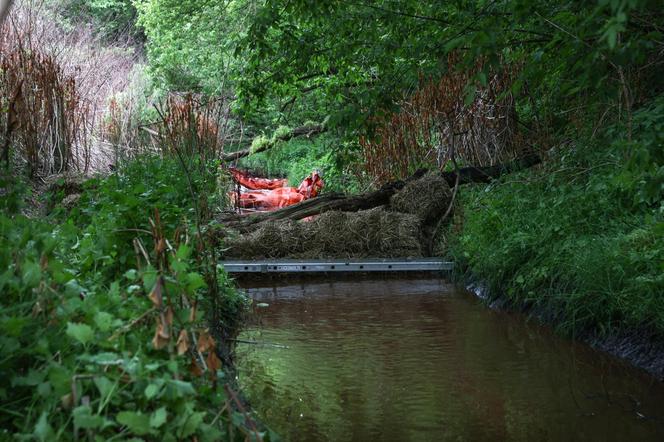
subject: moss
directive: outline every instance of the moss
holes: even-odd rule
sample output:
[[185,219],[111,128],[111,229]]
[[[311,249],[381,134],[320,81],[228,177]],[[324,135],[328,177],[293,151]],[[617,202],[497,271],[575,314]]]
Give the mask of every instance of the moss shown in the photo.
[[264,135],[260,135],[253,139],[251,146],[250,147],[250,151],[252,154],[264,149],[271,143],[271,140]]
[[273,135],[273,141],[277,141],[278,140],[283,139],[289,136],[292,130],[290,127],[281,125],[275,131]]

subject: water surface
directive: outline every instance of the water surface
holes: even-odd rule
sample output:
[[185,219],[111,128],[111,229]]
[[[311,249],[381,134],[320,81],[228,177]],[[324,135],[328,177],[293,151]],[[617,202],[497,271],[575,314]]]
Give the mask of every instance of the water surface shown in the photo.
[[250,297],[269,306],[255,308],[254,318],[239,339],[263,344],[238,344],[239,381],[258,415],[288,441],[428,441],[451,440],[616,440],[633,441],[664,440],[664,387],[654,379],[612,357],[558,337],[520,315],[491,311],[472,295],[438,279],[354,279],[330,281],[309,279],[298,281],[278,282],[243,283]]

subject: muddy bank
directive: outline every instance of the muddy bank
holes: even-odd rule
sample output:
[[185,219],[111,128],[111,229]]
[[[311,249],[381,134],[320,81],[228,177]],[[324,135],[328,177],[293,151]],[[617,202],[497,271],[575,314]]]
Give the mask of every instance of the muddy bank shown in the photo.
[[[571,338],[585,343],[596,349],[600,350],[627,361],[631,364],[648,372],[660,381],[664,381],[664,339],[647,330],[629,330],[625,331],[618,331],[606,336],[601,335],[595,331],[582,331]],[[544,324],[555,328],[561,321],[560,317],[544,309],[516,303],[508,299],[505,295],[492,293],[481,283],[466,278],[459,281],[470,291],[485,302],[489,308],[496,310],[511,311],[523,313]]]

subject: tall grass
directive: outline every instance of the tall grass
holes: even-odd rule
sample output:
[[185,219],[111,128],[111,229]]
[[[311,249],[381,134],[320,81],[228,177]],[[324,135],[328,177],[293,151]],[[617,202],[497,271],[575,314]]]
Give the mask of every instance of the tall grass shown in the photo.
[[128,73],[137,59],[125,46],[102,46],[88,27],[82,25],[68,30],[59,24],[57,11],[51,8],[51,3],[37,0],[23,0],[15,3],[7,19],[0,28],[0,109],[0,142],[5,163],[19,169],[26,169],[33,178],[74,170],[82,172],[104,169],[108,163],[108,154],[97,141],[98,125],[111,95],[127,86]]
[[616,125],[594,141],[588,135],[573,145],[559,147],[542,169],[509,175],[490,185],[478,185],[462,193],[463,216],[457,216],[457,228],[461,230],[452,243],[453,258],[475,277],[486,283],[494,296],[503,296],[515,305],[533,308],[551,318],[562,331],[572,335],[589,331],[607,333],[622,329],[654,331],[664,338],[664,185],[664,100],[661,96],[651,105],[635,113],[632,123],[632,140],[628,142],[625,124]]

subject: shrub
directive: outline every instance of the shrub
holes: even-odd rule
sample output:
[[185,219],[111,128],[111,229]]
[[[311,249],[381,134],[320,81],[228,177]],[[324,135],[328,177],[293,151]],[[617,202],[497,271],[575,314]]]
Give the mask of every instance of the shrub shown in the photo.
[[622,328],[655,330],[660,334],[664,334],[664,301],[661,296],[664,286],[664,204],[661,182],[663,168],[661,126],[664,121],[664,109],[661,98],[634,115],[634,137],[630,142],[623,138],[627,133],[624,126],[617,125],[607,132],[607,137],[593,142],[588,140],[562,150],[541,170],[509,175],[490,185],[479,185],[463,195],[464,207],[462,233],[453,244],[454,257],[474,276],[487,283],[494,295],[504,295],[515,304],[535,307],[556,319],[561,329],[569,333],[591,330],[607,332]]

